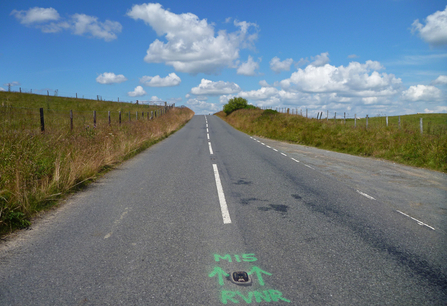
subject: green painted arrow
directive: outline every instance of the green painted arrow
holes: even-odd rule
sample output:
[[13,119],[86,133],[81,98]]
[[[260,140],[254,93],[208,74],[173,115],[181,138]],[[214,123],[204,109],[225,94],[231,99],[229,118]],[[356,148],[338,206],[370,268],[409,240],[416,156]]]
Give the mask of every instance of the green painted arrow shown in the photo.
[[215,277],[213,276],[217,275],[219,280],[219,285],[223,286],[224,284],[223,276],[227,277],[230,275],[226,273],[226,272],[219,267],[215,267],[212,273],[209,274],[209,277]]
[[259,267],[254,266],[248,274],[250,275],[254,273],[256,273],[257,278],[261,286],[265,286],[263,285],[265,284],[263,280],[262,274],[271,275],[273,275],[272,274],[259,268]]

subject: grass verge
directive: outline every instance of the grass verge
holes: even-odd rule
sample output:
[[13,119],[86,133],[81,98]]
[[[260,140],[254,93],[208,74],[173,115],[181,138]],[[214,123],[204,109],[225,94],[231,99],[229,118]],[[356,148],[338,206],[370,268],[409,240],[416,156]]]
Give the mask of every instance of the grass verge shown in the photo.
[[[115,121],[109,125],[106,117],[98,119],[97,127],[93,128],[91,124],[79,123],[71,131],[65,112],[63,116],[55,112],[45,133],[40,133],[39,120],[36,127],[31,123],[35,121],[36,109],[28,108],[15,108],[0,112],[0,119],[3,126],[0,132],[0,236],[16,229],[29,226],[33,215],[38,212],[53,206],[64,196],[85,186],[105,172],[164,138],[179,129],[191,119],[194,114],[189,108],[173,108],[163,115],[152,120],[139,117],[119,124]],[[148,110],[147,106],[124,104],[117,106],[115,102],[101,102],[102,109],[124,107]],[[89,103],[89,101],[78,101],[73,99],[68,103]],[[67,106],[64,102],[57,101],[63,105]],[[38,96],[32,99],[43,99]],[[48,107],[54,109],[55,105]],[[79,109],[73,108],[79,113]]]
[[[341,120],[325,120],[309,119],[301,116],[284,114],[269,110],[255,110],[238,110],[227,116],[222,112],[215,114],[239,130],[249,134],[299,144],[355,155],[380,158],[411,166],[422,167],[447,173],[447,114],[429,114],[401,116],[401,126],[398,125],[398,117],[390,117],[388,127],[384,117],[369,118],[367,129],[365,119],[358,120],[354,128],[354,119],[345,122]],[[422,135],[418,126],[420,117],[424,118],[424,130]]]

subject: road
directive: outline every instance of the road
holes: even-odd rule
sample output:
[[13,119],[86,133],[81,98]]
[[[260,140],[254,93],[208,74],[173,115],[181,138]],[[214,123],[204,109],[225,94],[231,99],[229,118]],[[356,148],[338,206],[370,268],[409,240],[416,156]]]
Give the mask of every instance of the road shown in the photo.
[[[28,230],[19,232],[0,244],[0,305],[215,305],[236,304],[321,305],[447,305],[447,234],[438,225],[420,219],[433,213],[414,216],[415,210],[405,210],[404,202],[390,205],[397,196],[391,192],[388,197],[385,188],[374,187],[345,177],[341,179],[323,167],[322,157],[317,161],[291,145],[254,138],[237,131],[215,116],[195,116],[184,128],[106,175],[84,191],[72,196],[59,208],[45,215]],[[235,275],[246,282],[231,282],[233,272],[242,272]],[[434,196],[442,197],[442,190]]]

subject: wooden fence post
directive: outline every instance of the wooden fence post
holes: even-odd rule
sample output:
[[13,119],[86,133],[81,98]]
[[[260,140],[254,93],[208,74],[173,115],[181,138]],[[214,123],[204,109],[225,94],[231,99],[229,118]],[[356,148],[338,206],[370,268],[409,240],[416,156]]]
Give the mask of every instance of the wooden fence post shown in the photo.
[[388,116],[386,116],[386,125],[388,128]]
[[73,129],[73,112],[74,111],[70,110],[70,127],[72,131]]
[[40,108],[40,115],[41,129],[41,133],[44,133],[45,131],[44,115],[44,111],[43,108]]
[[401,119],[399,115],[398,120],[398,126],[400,130],[401,124]]
[[421,116],[420,121],[420,132],[422,136],[423,133],[423,119]]
[[355,122],[354,127],[356,127],[356,113],[355,115],[355,120],[354,124]]
[[346,112],[344,112],[344,125],[346,125]]
[[108,111],[108,120],[110,126],[111,124],[111,113],[112,112]]
[[334,112],[334,121],[336,124],[336,112]]
[[153,111],[151,111],[150,118],[151,121],[153,118]]
[[96,128],[96,112],[94,109],[93,114],[93,118],[94,128]]
[[121,111],[119,111],[119,125],[121,125]]

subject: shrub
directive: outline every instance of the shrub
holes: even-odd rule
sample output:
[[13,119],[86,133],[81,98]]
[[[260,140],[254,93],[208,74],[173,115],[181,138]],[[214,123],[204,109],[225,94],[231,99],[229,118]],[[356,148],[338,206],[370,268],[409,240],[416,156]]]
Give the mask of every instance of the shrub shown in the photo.
[[234,111],[240,109],[244,109],[248,107],[248,105],[247,100],[241,97],[236,97],[231,99],[230,99],[227,104],[224,105],[223,110],[226,114],[227,115],[228,115]]

